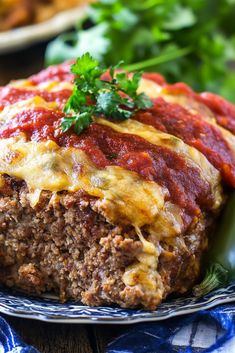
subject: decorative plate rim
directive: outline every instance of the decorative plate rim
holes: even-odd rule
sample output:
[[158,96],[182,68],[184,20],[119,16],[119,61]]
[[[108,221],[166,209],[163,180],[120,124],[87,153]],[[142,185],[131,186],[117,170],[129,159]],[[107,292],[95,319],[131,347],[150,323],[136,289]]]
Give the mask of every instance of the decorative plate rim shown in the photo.
[[60,12],[55,15],[49,19],[43,22],[37,24],[29,25],[2,32],[0,32],[0,54],[16,51],[23,48],[35,43],[45,40],[49,39],[70,28],[86,13],[87,5],[81,5],[80,6]]
[[48,296],[44,298],[26,296],[20,293],[15,294],[6,289],[0,290],[0,312],[12,316],[32,319],[49,322],[60,323],[89,323],[96,324],[131,324],[143,322],[158,321],[163,320],[182,315],[193,313],[197,311],[211,308],[218,305],[235,301],[235,282],[225,288],[219,289],[201,298],[189,297],[183,297],[163,302],[156,311],[149,311],[130,309],[126,309],[115,307],[91,307],[80,304],[81,303],[70,302],[62,304]]

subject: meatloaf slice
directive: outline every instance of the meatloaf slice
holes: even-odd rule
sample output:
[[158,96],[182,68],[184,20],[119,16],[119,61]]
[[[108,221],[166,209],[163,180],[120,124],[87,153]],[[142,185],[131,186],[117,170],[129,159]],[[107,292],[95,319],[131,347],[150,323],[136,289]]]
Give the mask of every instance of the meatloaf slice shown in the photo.
[[[142,306],[149,309],[154,309],[159,302],[171,292],[183,293],[190,288],[198,277],[200,258],[207,245],[204,220],[200,220],[193,229],[183,236],[161,242],[162,251],[159,259],[158,270],[161,287],[158,291],[143,285],[136,277],[136,285],[129,286],[124,284],[123,275],[128,267],[136,262],[136,257],[142,253],[143,245],[133,228],[117,226],[108,223],[105,218],[94,210],[94,198],[81,192],[72,193],[61,192],[55,200],[50,192],[43,192],[35,209],[29,205],[27,185],[22,181],[6,177],[7,186],[2,191],[0,199],[0,281],[9,287],[14,287],[29,293],[39,294],[50,291],[58,293],[62,301],[71,298],[79,300],[88,305],[118,304],[124,307],[131,307]],[[145,234],[147,240],[149,235]]]
[[200,274],[202,256],[208,245],[208,234],[224,202],[223,185],[228,189],[235,186],[235,138],[233,134],[233,106],[216,96],[198,94],[182,83],[170,85],[158,74],[151,73],[143,75],[138,92],[145,92],[152,100],[152,107],[138,112],[127,120],[117,121],[100,116],[93,117],[92,124],[78,136],[72,126],[67,132],[62,131],[61,124],[65,116],[63,110],[65,104],[72,93],[74,76],[70,71],[71,62],[48,68],[27,79],[11,82],[0,90],[0,283],[30,293],[39,294],[50,291],[57,293],[62,301],[69,299],[79,300],[88,305],[104,305],[115,304],[125,307],[142,307],[154,310],[159,303],[171,293],[184,293],[191,289]]

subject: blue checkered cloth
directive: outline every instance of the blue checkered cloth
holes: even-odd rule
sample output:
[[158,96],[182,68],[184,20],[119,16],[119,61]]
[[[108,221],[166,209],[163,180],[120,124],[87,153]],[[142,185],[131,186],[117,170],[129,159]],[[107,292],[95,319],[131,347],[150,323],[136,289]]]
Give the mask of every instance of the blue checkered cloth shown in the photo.
[[185,316],[177,317],[173,319],[152,323],[138,324],[134,326],[130,326],[126,328],[126,332],[108,345],[106,353],[213,353],[235,353],[235,305],[224,305],[210,310],[200,311],[194,314]]
[[[106,353],[235,353],[235,305],[223,305],[210,310],[200,311],[194,314],[175,318],[159,322],[151,323],[138,324],[131,326],[127,326],[124,334],[113,341],[107,346]],[[0,353],[39,353],[35,348],[26,345],[3,318],[0,318]]]

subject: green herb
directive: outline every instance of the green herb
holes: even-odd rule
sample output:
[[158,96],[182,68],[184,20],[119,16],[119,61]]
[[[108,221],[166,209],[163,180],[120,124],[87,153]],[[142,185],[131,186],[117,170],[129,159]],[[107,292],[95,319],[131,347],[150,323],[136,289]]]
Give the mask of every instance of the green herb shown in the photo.
[[64,112],[68,115],[62,120],[61,127],[63,132],[68,131],[72,126],[78,135],[91,124],[93,120],[93,116],[103,116],[112,120],[124,120],[130,118],[136,110],[145,109],[152,106],[151,100],[143,93],[138,94],[137,91],[141,77],[141,73],[137,72],[133,74],[132,78],[128,78],[127,74],[124,72],[115,73],[121,63],[109,69],[110,81],[102,80],[101,76],[108,70],[99,66],[99,62],[92,57],[88,52],[76,60],[75,64],[71,66],[71,71],[75,76],[75,85],[72,94],[65,105]]
[[75,32],[60,36],[48,46],[46,53],[46,64],[58,63],[70,58],[74,58],[88,52],[106,66],[124,59],[128,68],[135,68],[161,72],[170,82],[185,81],[197,90],[210,90],[222,94],[229,99],[235,102],[235,72],[234,65],[228,65],[229,61],[235,61],[235,39],[233,15],[235,11],[235,0],[144,0],[99,0],[90,6],[87,18],[93,22],[94,26],[85,30],[81,28],[85,20],[80,22]]
[[205,260],[205,264],[206,270],[205,276],[203,280],[199,285],[195,286],[193,291],[196,296],[202,296],[219,287],[223,287],[227,285],[231,282],[235,280],[235,236],[234,238],[235,230],[235,220],[234,216],[235,210],[235,191],[233,190],[230,195],[217,226],[216,229],[215,234],[213,234],[213,241],[210,249]]

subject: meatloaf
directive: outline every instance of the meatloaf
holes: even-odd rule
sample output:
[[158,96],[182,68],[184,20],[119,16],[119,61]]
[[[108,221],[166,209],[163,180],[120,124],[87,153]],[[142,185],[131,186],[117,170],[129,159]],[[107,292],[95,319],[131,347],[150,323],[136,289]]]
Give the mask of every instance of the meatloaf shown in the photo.
[[13,81],[0,90],[0,282],[5,286],[15,288],[31,294],[53,292],[59,295],[62,301],[69,299],[79,300],[88,305],[118,305],[122,307],[154,309],[171,293],[180,294],[189,291],[199,278],[203,253],[207,250],[209,236],[229,190],[235,186],[235,106],[212,93],[197,94],[184,83],[168,84],[160,74],[147,73],[142,76],[139,92],[144,92],[152,99],[153,107],[137,112],[134,117],[125,121],[112,121],[99,117],[79,136],[71,130],[63,133],[59,127],[64,116],[63,109],[73,87],[73,76],[70,72],[70,62],[60,65],[50,67],[35,75],[23,80]]

